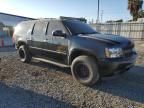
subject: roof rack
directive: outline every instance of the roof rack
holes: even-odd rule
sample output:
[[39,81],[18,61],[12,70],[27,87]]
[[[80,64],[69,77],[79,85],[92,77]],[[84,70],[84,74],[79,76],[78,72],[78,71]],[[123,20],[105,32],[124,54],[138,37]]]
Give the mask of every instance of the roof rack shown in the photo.
[[57,18],[38,18],[38,20],[55,20]]
[[60,19],[65,20],[77,20],[79,18],[70,17],[60,16]]
[[80,18],[70,17],[60,16],[60,19],[63,20],[77,20],[81,21],[85,23],[87,23],[87,20],[84,18]]

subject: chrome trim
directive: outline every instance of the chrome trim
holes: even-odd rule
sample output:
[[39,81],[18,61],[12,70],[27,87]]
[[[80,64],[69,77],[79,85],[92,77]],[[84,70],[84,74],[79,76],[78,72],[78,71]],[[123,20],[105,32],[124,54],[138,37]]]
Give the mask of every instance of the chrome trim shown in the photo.
[[30,46],[30,48],[35,49],[41,50],[49,52],[56,53],[60,54],[67,55],[67,53],[59,52],[51,50],[39,48]]
[[57,66],[64,67],[69,67],[71,66],[59,63],[53,61],[40,58],[33,57],[33,59],[44,62],[52,64]]

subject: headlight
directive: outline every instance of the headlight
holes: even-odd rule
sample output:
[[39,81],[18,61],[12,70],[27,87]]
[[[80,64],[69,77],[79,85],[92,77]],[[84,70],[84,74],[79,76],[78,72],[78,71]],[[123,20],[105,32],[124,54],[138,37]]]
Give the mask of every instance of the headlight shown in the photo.
[[136,52],[136,49],[134,48],[131,50],[134,52]]
[[122,48],[107,48],[105,49],[106,57],[109,58],[119,58],[123,56],[123,52]]

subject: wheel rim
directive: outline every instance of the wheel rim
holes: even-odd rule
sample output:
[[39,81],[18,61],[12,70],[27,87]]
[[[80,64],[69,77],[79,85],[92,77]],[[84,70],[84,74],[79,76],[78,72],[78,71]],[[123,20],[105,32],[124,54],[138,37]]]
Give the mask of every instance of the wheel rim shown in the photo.
[[24,59],[25,57],[25,53],[21,48],[19,51],[19,55],[21,59]]
[[90,73],[89,69],[85,64],[81,63],[79,65],[78,63],[75,67],[75,74],[79,79],[84,80],[88,79],[90,75]]

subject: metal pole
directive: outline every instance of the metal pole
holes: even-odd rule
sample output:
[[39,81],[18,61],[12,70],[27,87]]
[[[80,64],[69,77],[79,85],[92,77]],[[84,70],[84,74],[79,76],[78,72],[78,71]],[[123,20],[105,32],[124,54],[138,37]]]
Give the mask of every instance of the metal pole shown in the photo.
[[99,21],[99,13],[100,1],[98,0],[98,5],[97,16],[97,24]]
[[103,21],[103,16],[104,10],[102,10],[101,13],[101,24]]

